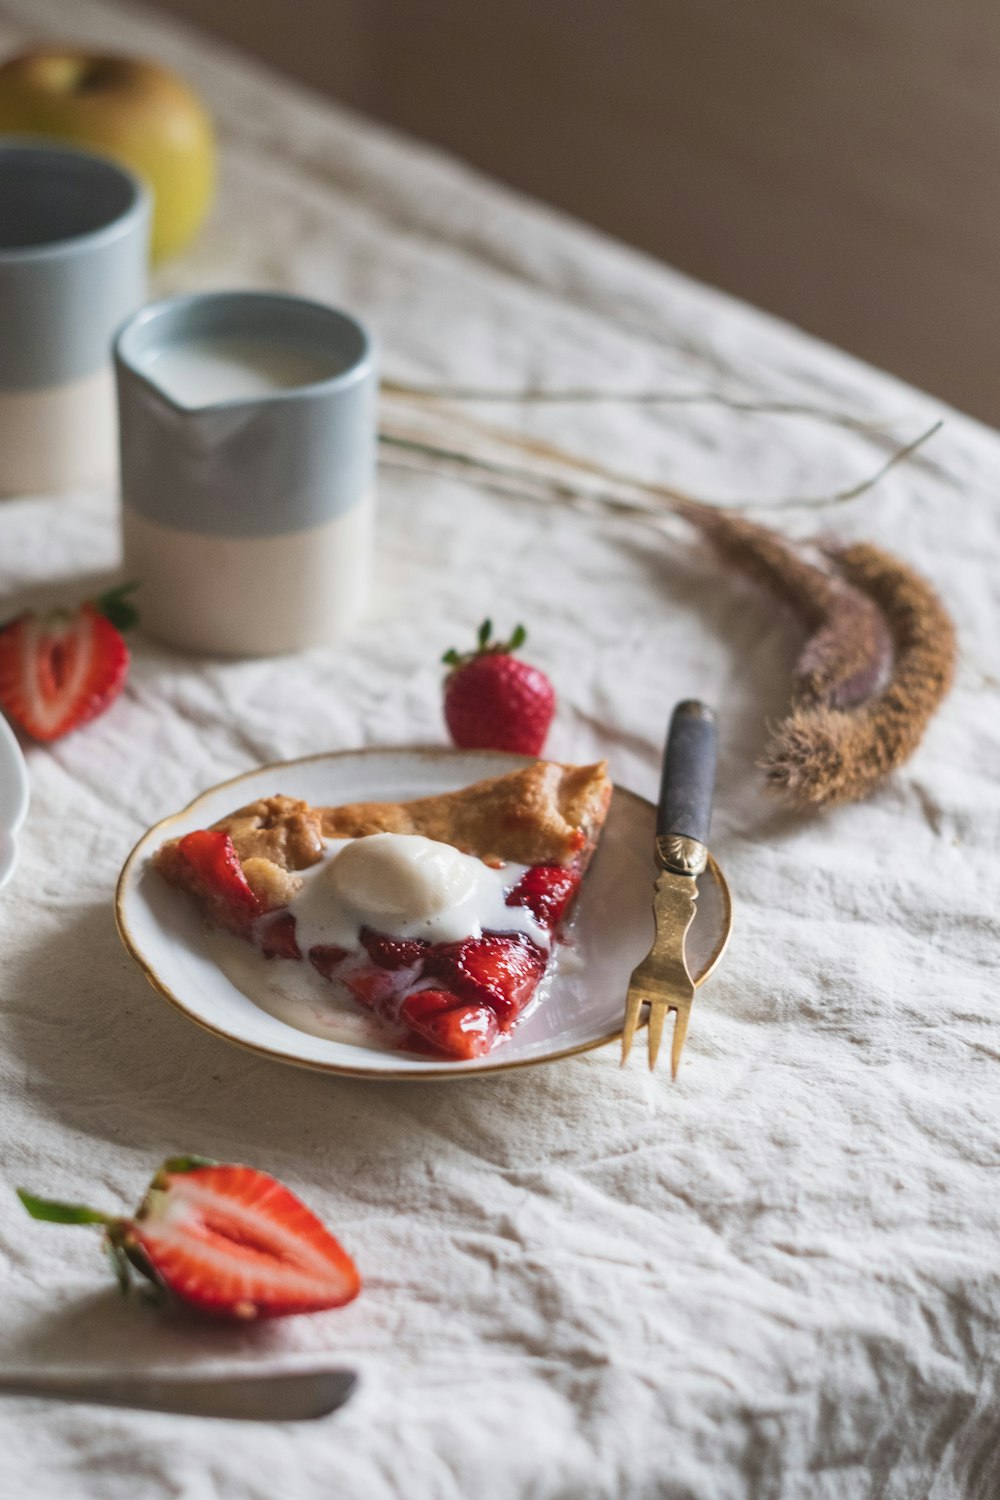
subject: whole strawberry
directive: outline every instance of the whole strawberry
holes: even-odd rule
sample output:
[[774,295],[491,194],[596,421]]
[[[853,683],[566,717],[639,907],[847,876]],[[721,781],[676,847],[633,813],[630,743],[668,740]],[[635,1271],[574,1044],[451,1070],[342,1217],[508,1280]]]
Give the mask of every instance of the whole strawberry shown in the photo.
[[442,659],[451,669],[445,683],[444,716],[453,741],[458,747],[506,750],[528,755],[540,755],[554,715],[555,693],[545,673],[512,654],[524,644],[527,632],[518,624],[508,642],[491,641],[492,623],[487,618],[479,628],[477,650],[463,655],[451,649]]

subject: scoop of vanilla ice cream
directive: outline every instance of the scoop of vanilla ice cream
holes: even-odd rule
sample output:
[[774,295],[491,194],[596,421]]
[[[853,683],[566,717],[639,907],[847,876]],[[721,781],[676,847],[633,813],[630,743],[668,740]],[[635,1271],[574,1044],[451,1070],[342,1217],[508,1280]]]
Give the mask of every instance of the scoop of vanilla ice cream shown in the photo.
[[378,833],[352,840],[329,865],[327,880],[341,901],[371,921],[375,919],[395,925],[426,919],[462,904],[474,892],[476,864],[451,846],[422,836]]
[[495,869],[447,844],[418,835],[379,833],[330,843],[322,863],[305,872],[302,887],[288,905],[297,922],[297,940],[304,953],[316,945],[331,944],[350,950],[359,948],[361,930],[368,926],[383,934],[438,943],[456,942],[488,931],[524,933],[542,950],[548,950],[550,937],[526,906],[506,906],[506,895],[524,873],[524,866],[508,865]]

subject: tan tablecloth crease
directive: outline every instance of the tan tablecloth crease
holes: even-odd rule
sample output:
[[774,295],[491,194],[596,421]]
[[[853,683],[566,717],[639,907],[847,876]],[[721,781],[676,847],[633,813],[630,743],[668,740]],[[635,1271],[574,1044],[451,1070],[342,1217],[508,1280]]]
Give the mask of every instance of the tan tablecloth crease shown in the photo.
[[[1000,1223],[996,961],[1000,738],[995,643],[1000,570],[1000,436],[948,411],[945,429],[923,456],[823,523],[888,544],[934,579],[956,613],[964,652],[957,687],[914,762],[868,804],[813,818],[791,817],[765,795],[752,762],[784,701],[795,632],[753,591],[725,580],[689,541],[653,539],[638,527],[505,500],[452,481],[382,472],[377,608],[348,648],[265,662],[192,661],[139,638],[126,696],[86,732],[29,753],[34,796],[17,877],[0,900],[1,1331],[5,1361],[180,1365],[335,1355],[363,1371],[362,1392],[333,1423],[270,1429],[22,1402],[0,1405],[0,1495],[148,1497],[621,1497],[986,1500],[1000,1492],[997,1344]],[[262,1061],[199,1032],[157,998],[117,943],[110,901],[120,862],[144,828],[209,784],[258,763],[336,747],[441,740],[438,658],[489,611],[501,626],[522,618],[561,698],[550,751],[565,759],[609,755],[618,781],[652,795],[667,710],[691,692],[718,704],[722,739],[715,845],[739,904],[730,958],[699,1003],[678,1085],[604,1053],[487,1082],[425,1087],[337,1081]],[[221,123],[224,174],[218,210],[196,249],[161,275],[163,288],[267,284],[351,306],[377,328],[386,371],[401,378],[648,386],[810,402],[885,421],[901,439],[916,435],[941,409],[898,383],[291,87],[140,10],[89,0],[0,0],[0,47],[55,35],[154,54],[184,70],[207,95]],[[156,1160],[179,1149],[250,1161],[282,1176],[324,1215],[360,1261],[367,1290],[348,1310],[257,1329],[206,1328],[119,1303],[90,1234],[30,1224],[11,1194],[13,1184],[110,1206],[136,1200]],[[875,470],[884,450],[863,435],[803,417],[744,416],[708,403],[649,409],[552,410],[524,422],[560,442],[720,499],[827,492]],[[118,560],[112,495],[9,501],[0,510],[0,599],[83,593]]]

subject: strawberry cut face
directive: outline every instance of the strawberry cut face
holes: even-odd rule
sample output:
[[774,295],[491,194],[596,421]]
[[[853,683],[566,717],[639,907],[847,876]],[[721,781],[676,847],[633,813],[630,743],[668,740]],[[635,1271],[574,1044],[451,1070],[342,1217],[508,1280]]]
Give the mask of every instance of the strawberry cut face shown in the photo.
[[52,741],[95,718],[117,697],[123,687],[129,664],[129,651],[119,631],[89,603],[72,612],[47,615],[25,614],[0,631],[0,706],[36,740]]
[[361,1280],[350,1256],[310,1209],[276,1178],[241,1164],[217,1164],[200,1157],[174,1157],[164,1163],[153,1179],[139,1210],[131,1217],[115,1215],[77,1203],[41,1198],[19,1188],[21,1202],[33,1218],[55,1223],[103,1225],[104,1242],[123,1292],[129,1291],[133,1269],[196,1310],[222,1318],[245,1320],[319,1311],[340,1306],[357,1296]]
[[207,1166],[171,1173],[169,1166],[157,1176],[137,1217],[123,1225],[123,1247],[142,1252],[156,1278],[179,1298],[205,1312],[240,1319],[273,1317],[337,1307],[351,1300],[361,1288],[358,1274],[349,1256],[319,1220],[297,1197],[272,1177],[241,1165]]

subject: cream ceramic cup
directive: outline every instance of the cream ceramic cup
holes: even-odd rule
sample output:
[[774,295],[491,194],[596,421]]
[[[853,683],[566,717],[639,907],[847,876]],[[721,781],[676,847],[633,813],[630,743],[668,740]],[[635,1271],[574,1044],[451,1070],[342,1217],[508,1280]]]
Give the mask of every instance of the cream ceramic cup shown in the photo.
[[118,325],[144,300],[149,219],[148,195],[135,177],[110,160],[72,149],[23,142],[0,138],[0,496],[45,493],[112,480],[116,457],[115,406],[110,344]]
[[361,324],[346,313],[298,297],[262,292],[220,292],[178,297],[145,307],[125,325],[115,343],[121,451],[122,521],[126,571],[140,583],[139,605],[144,627],[167,643],[188,650],[235,655],[275,655],[339,641],[357,621],[366,603],[372,553],[377,389],[373,344]]

